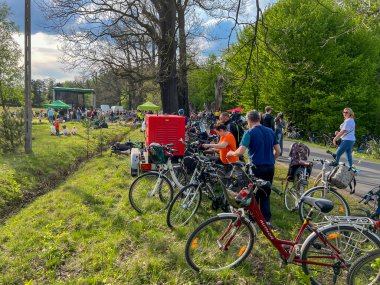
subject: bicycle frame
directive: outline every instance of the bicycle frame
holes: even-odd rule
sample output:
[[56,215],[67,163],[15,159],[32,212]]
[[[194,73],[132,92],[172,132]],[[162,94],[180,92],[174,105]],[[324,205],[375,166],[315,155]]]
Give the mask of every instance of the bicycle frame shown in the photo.
[[[310,264],[328,267],[332,267],[332,265],[327,263],[303,260],[297,255],[297,252],[300,248],[300,240],[304,232],[307,228],[313,231],[324,244],[331,248],[332,253],[322,258],[337,259],[341,262],[340,268],[344,268],[347,267],[341,255],[341,252],[322,235],[318,231],[310,222],[310,219],[305,219],[294,240],[285,240],[276,238],[272,230],[267,223],[262,214],[256,200],[252,198],[252,201],[248,208],[248,211],[252,216],[254,220],[265,236],[268,239],[281,255],[282,259],[288,263]],[[221,242],[229,233],[232,227],[231,223],[222,236],[217,241],[220,248],[224,250],[228,250],[228,247],[231,243],[237,231],[232,233],[226,243],[222,246]],[[242,218],[245,219],[239,209],[237,215],[236,226],[240,227]],[[289,247],[289,251],[285,250]]]

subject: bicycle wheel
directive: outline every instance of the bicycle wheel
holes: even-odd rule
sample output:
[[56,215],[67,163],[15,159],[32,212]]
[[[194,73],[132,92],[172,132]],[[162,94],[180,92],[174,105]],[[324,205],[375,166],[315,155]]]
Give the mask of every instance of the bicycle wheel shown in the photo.
[[183,186],[187,185],[188,181],[188,176],[182,165],[181,164],[173,167],[174,174],[175,174],[178,181],[181,185],[182,187],[180,187],[179,185],[175,185],[178,186],[180,188],[184,187]]
[[284,202],[285,206],[288,211],[293,211],[297,209],[298,209],[298,205],[300,196],[301,196],[300,192],[301,186],[300,179],[300,175],[302,175],[302,168],[298,168],[300,169],[297,169],[294,175],[293,181],[287,181],[284,191]]
[[367,285],[380,284],[380,250],[374,250],[362,256],[356,260],[354,264],[350,268],[347,278],[347,285]]
[[148,172],[136,178],[130,187],[129,196],[129,200],[133,208],[139,213],[156,212],[167,208],[173,197],[173,188],[170,181],[166,176],[161,175],[157,172]]
[[[324,198],[332,201],[334,205],[334,209],[327,214],[314,212],[313,222],[316,223],[326,222],[325,216],[350,216],[350,209],[348,204],[344,198],[334,189],[330,187],[325,196],[324,195],[324,186],[317,186],[319,187],[314,187],[305,192],[303,196],[308,196],[316,198]],[[312,207],[308,205],[301,201],[300,200],[299,207],[299,214],[301,221],[305,221],[304,220],[311,208]]]
[[175,196],[172,202],[170,203],[167,214],[167,218],[166,220],[169,227],[173,228],[177,226],[181,226],[186,225],[193,216],[196,213],[201,202],[201,188],[203,184],[190,184],[181,189],[179,193]]
[[224,214],[212,218],[204,222],[196,229],[192,233],[188,239],[185,248],[185,255],[187,263],[196,271],[216,271],[226,269],[237,265],[247,258],[252,249],[256,237],[251,225],[243,218],[239,219],[236,215],[228,214]]
[[[321,236],[325,238],[328,242],[323,241],[314,232],[309,236],[304,243],[301,250],[301,259],[305,262],[310,263],[302,263],[302,268],[305,274],[310,276],[311,284],[336,284],[336,285],[345,284],[349,266],[365,253],[372,251],[380,247],[380,238],[372,232],[364,230],[353,225],[345,224],[334,224],[320,229],[319,232]],[[333,248],[339,251],[339,253],[347,267],[341,266],[340,260],[335,257]],[[330,264],[332,267],[323,266],[311,263],[321,263]],[[337,278],[335,283],[333,278]]]

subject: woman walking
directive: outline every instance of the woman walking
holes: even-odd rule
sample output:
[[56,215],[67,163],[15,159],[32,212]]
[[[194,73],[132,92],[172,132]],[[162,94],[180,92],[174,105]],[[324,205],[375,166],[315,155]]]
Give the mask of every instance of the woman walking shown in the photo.
[[283,137],[284,131],[286,127],[286,124],[283,117],[283,112],[279,112],[276,117],[275,120],[275,133],[276,137],[281,149],[280,156],[282,156],[283,148]]
[[341,142],[337,150],[336,155],[336,162],[339,163],[340,158],[345,152],[347,157],[349,167],[352,167],[353,162],[352,161],[352,150],[356,139],[355,136],[355,128],[354,113],[351,108],[344,108],[343,112],[344,122],[340,126],[340,130],[335,132],[335,136],[333,140],[333,144],[336,145],[338,140],[341,139]]

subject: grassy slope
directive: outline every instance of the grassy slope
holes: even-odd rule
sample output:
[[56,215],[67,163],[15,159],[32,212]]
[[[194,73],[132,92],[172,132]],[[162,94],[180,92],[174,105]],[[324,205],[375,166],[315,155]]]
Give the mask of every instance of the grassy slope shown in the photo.
[[[151,216],[137,215],[128,203],[128,187],[132,181],[129,172],[129,161],[127,157],[105,156],[93,159],[72,175],[55,190],[39,198],[17,215],[9,219],[0,231],[0,284],[22,284],[29,281],[29,284],[215,284],[219,281],[229,284],[300,284],[303,280],[300,267],[292,265],[280,269],[278,255],[261,234],[249,258],[238,268],[214,274],[205,274],[195,275],[184,262],[184,244],[192,226],[174,231],[167,228],[164,213]],[[281,228],[280,235],[285,238],[289,238],[295,234],[294,228],[300,224],[297,214],[286,212],[279,196],[272,194],[272,210],[274,223]],[[285,169],[281,166],[277,171],[277,185],[285,175]],[[216,214],[211,211],[203,211],[203,219]],[[139,133],[134,131],[132,138],[138,139]]]
[[[75,124],[78,129],[78,135],[66,137],[64,136],[51,136],[49,130],[49,125],[46,120],[43,124],[33,124],[33,153],[26,155],[24,152],[0,155],[0,213],[4,211],[9,205],[14,206],[26,201],[40,193],[44,193],[50,189],[70,173],[76,169],[79,163],[87,158],[87,143],[85,130],[81,124],[75,123],[66,123],[70,130]],[[106,142],[117,136],[128,132],[130,128],[110,126],[111,128],[102,130]],[[101,130],[93,130],[91,133],[91,140],[89,146],[89,152],[91,156],[96,150],[98,146],[96,139],[100,135]]]

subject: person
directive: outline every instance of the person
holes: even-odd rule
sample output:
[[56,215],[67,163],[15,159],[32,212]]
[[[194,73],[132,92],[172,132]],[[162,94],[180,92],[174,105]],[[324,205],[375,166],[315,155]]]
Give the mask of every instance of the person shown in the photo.
[[50,108],[49,108],[47,113],[48,117],[49,123],[52,123],[53,125],[54,119],[54,111]]
[[63,135],[68,136],[70,136],[70,132],[66,125],[64,125],[62,126],[63,130]]
[[238,126],[231,120],[228,112],[224,112],[220,114],[219,119],[222,123],[226,125],[228,133],[229,132],[231,132],[235,139],[236,145],[237,146],[238,146],[243,136],[244,130],[238,128]]
[[341,139],[341,142],[337,150],[336,155],[336,161],[338,164],[343,153],[346,153],[348,164],[351,168],[353,163],[352,158],[352,150],[356,139],[355,136],[355,126],[354,113],[351,108],[346,107],[343,111],[344,122],[340,126],[340,130],[335,132],[335,136],[332,143],[336,146],[339,139]]
[[[280,155],[280,147],[277,141],[274,131],[261,125],[261,118],[259,112],[254,110],[248,112],[246,116],[249,129],[244,135],[239,148],[235,151],[230,151],[227,153],[227,157],[234,156],[241,156],[248,149],[250,161],[255,165],[252,169],[253,174],[258,178],[268,181],[273,182],[275,159]],[[258,202],[262,213],[267,222],[270,222],[271,217],[270,206],[270,197],[271,191],[269,190],[267,194],[262,191],[259,191],[256,196]]]
[[227,153],[230,151],[235,151],[236,149],[236,144],[235,139],[231,132],[227,131],[227,127],[224,123],[219,122],[215,124],[214,129],[216,133],[220,136],[220,141],[216,144],[212,143],[208,144],[202,144],[202,147],[207,148],[213,148],[214,151],[219,152],[219,157],[216,162],[219,164],[227,165],[228,164],[239,161],[239,157],[228,157],[227,159]]
[[60,135],[59,128],[60,120],[61,119],[57,118],[54,124],[55,129],[57,137],[58,136]]
[[56,134],[56,130],[54,124],[51,124],[50,129],[50,134],[55,136]]
[[184,109],[179,109],[178,111],[178,115],[181,116],[185,117],[185,126],[186,128],[190,126],[190,121],[188,117],[186,116],[185,115]]
[[77,122],[80,122],[81,120],[81,111],[79,107],[78,107],[76,111],[76,116]]
[[72,135],[76,135],[77,134],[77,130],[76,126],[73,126],[71,133]]
[[283,117],[283,112],[279,112],[276,117],[274,121],[275,121],[275,134],[278,142],[280,146],[281,151],[280,152],[280,156],[282,156],[283,150],[283,137],[286,126],[286,124]]
[[261,124],[266,127],[271,128],[269,129],[275,130],[274,118],[272,114],[271,115],[272,109],[272,107],[270,106],[266,106],[265,109],[265,114],[262,115],[262,117]]

